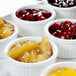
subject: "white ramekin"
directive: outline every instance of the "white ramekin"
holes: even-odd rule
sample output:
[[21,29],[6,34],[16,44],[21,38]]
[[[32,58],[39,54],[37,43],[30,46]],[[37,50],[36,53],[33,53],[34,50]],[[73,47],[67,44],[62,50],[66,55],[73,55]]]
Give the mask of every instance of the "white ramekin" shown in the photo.
[[[41,37],[26,37],[18,39],[17,39],[11,42],[6,46],[5,51],[6,65],[8,69],[11,74],[11,76],[39,76],[41,71],[46,67],[51,64],[55,63],[57,55],[58,55],[58,50],[56,46],[53,42],[51,42],[53,51],[53,55],[51,57],[44,61],[37,63],[26,63],[17,61],[8,56],[7,53],[12,45],[16,44],[17,42],[22,41],[33,40],[39,43],[40,41],[41,43]],[[9,66],[10,66],[10,67],[9,68]]]
[[53,21],[47,24],[45,28],[45,35],[48,36],[49,39],[55,42],[58,47],[59,51],[59,55],[58,56],[62,58],[76,58],[76,39],[71,40],[63,39],[58,38],[51,35],[48,29],[49,29],[50,26],[56,22],[68,21],[75,22],[76,22],[76,20],[72,19],[60,19]]
[[[46,24],[50,21],[54,19],[55,19],[56,13],[55,15],[55,11],[51,8],[46,7],[48,6],[42,5],[37,5],[39,4],[35,5],[30,5],[19,8],[14,11],[12,15],[13,20],[16,22],[19,28],[19,35],[22,36],[43,36],[44,32],[43,34],[43,30]],[[28,8],[33,9],[43,9],[48,11],[52,13],[52,16],[49,18],[45,20],[39,21],[32,21],[22,20],[20,19],[15,15],[16,11],[23,9],[30,9]]]
[[40,76],[47,76],[47,74],[54,70],[58,68],[68,68],[75,69],[76,71],[76,62],[59,62],[61,63],[57,63],[49,66],[43,70]]
[[52,5],[48,3],[48,0],[43,0],[43,3],[47,5],[49,8],[53,8],[56,12],[57,16],[56,15],[56,19],[61,19],[65,18],[70,19],[68,18],[72,19],[76,19],[76,6],[72,7],[64,8],[57,7]]
[[3,39],[0,40],[0,58],[3,58],[4,56],[4,49],[7,44],[14,39],[16,39],[18,34],[18,30],[17,26],[13,23],[7,20],[6,19],[7,22],[13,25],[15,30],[13,34],[7,38]]

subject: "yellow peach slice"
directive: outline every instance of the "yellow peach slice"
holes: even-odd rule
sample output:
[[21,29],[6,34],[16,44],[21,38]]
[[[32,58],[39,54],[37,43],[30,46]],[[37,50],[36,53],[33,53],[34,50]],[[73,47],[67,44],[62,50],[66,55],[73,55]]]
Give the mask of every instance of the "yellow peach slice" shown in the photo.
[[48,38],[47,37],[43,37],[41,42],[40,47],[41,53],[46,55],[47,56],[48,56],[52,54],[52,47],[50,43]]
[[12,48],[14,49],[10,49],[10,51],[8,53],[9,56],[15,59],[16,59],[22,56],[25,52],[26,51],[28,51],[37,47],[38,44],[34,41],[28,41],[26,42],[22,45],[18,47],[19,46]]
[[9,28],[8,27],[4,27],[0,30],[1,38],[3,39],[9,37],[11,34],[11,32]]

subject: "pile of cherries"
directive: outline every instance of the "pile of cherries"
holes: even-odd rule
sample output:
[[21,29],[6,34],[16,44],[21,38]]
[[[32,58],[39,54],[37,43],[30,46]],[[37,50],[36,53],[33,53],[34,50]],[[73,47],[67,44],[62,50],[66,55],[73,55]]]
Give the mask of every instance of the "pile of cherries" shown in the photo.
[[49,30],[50,34],[51,34],[56,37],[63,39],[76,39],[76,23],[73,23],[69,21],[65,21],[63,22],[62,22],[58,23],[60,22],[54,23],[51,27],[50,25]]
[[23,20],[34,21],[39,21],[44,20],[52,16],[52,13],[49,12],[45,10],[41,9],[22,9],[24,10],[20,10],[16,12],[16,16],[21,19]]
[[58,7],[62,7],[66,8],[67,7],[71,7],[76,6],[76,0],[48,0],[49,3],[53,5]]

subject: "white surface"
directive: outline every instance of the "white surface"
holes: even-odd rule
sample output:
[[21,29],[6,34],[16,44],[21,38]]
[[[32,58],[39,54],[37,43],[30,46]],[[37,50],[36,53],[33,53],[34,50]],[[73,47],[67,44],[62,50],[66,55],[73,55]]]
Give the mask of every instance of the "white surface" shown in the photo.
[[[10,7],[8,6],[8,1],[10,1],[12,6],[12,3],[11,0],[0,0],[0,10],[2,10],[2,11],[0,11],[0,16],[3,16],[9,13],[10,13],[11,8],[10,8],[11,6]],[[6,63],[5,63],[5,60],[4,59],[0,59],[0,76],[11,76],[9,72],[5,66]],[[64,58],[57,58],[57,62],[63,62],[63,61],[75,61],[76,62],[76,59],[64,59]],[[11,21],[14,21],[11,19],[11,15],[8,15],[5,18]],[[12,1],[16,1],[16,0],[12,0]],[[6,11],[6,8],[7,8],[7,11]],[[17,0],[18,2],[19,0]],[[25,4],[27,3],[25,2]],[[5,5],[4,7],[3,5]],[[30,1],[31,4],[31,1]],[[15,6],[13,5],[13,6]],[[21,0],[22,1],[22,0]],[[28,0],[27,0],[28,1]],[[13,2],[14,3],[14,2]],[[19,2],[20,3],[20,2]],[[7,6],[6,5],[7,5]],[[17,6],[17,5],[16,5]],[[6,7],[5,6],[6,6]]]
[[[0,59],[0,72],[1,70],[0,75],[3,76],[11,76],[9,72],[5,66],[5,62],[4,59]],[[72,59],[65,58],[67,59],[63,58],[57,58],[56,62],[61,62],[68,61],[72,61],[76,62],[76,59],[70,58]],[[14,22],[11,17],[11,13],[10,15],[5,16],[5,19],[9,20],[13,22]]]
[[0,0],[0,17],[10,14],[14,9],[24,5],[35,4],[37,3],[37,0]]

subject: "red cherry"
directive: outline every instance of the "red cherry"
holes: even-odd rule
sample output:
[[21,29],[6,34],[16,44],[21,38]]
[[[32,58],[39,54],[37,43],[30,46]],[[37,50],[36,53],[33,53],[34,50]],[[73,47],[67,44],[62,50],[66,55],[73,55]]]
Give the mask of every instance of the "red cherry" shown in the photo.
[[33,16],[37,18],[38,17],[38,13],[34,13]]
[[24,17],[22,15],[18,15],[18,18],[22,19]]
[[20,15],[27,14],[27,11],[23,10],[20,10],[19,13]]
[[75,27],[71,27],[67,30],[67,34],[68,33],[70,37],[72,37],[76,35],[76,28]]
[[64,26],[64,22],[61,22],[60,24],[60,28],[62,26]]
[[72,22],[70,21],[65,21],[64,24],[72,25]]
[[29,14],[27,16],[23,17],[23,20],[34,21],[35,19],[35,17],[33,15]]
[[76,27],[76,23],[74,23],[73,26]]
[[[47,19],[47,15],[49,17],[49,12],[47,12],[47,14],[45,12],[46,16],[46,17],[42,15],[41,9],[23,9],[21,10],[16,12],[16,16],[23,20],[36,21],[44,20]],[[43,9],[42,11],[44,11]]]
[[54,36],[56,36],[58,34],[55,32],[51,34]]
[[67,24],[61,26],[61,31],[66,31],[69,27],[69,25]]
[[72,37],[76,35],[72,32],[68,32],[69,36]]
[[[66,22],[61,22],[60,25],[59,23],[55,23],[49,28],[49,32],[54,36],[64,39],[76,39],[76,23],[73,23],[69,21],[64,21]],[[56,24],[59,24],[59,26],[61,28],[59,29]]]
[[37,21],[45,20],[46,18],[43,16],[39,16],[41,17],[38,17]]
[[16,16],[20,15],[19,14],[19,12],[16,12]]
[[60,23],[54,23],[51,27],[50,25],[49,31],[52,33],[59,29],[60,29]]
[[30,14],[34,14],[38,12],[40,10],[36,9],[31,9]]
[[42,12],[43,13],[41,14],[47,18],[49,18],[52,14],[53,13],[46,12]]
[[65,32],[63,32],[59,34],[56,36],[62,39],[69,39],[69,35]]
[[37,9],[31,9],[31,11],[36,13],[40,10]]
[[75,33],[76,33],[76,27],[70,27],[69,30]]
[[32,10],[30,9],[24,9],[28,12],[30,12]]
[[56,30],[57,34],[63,32],[60,30]]

